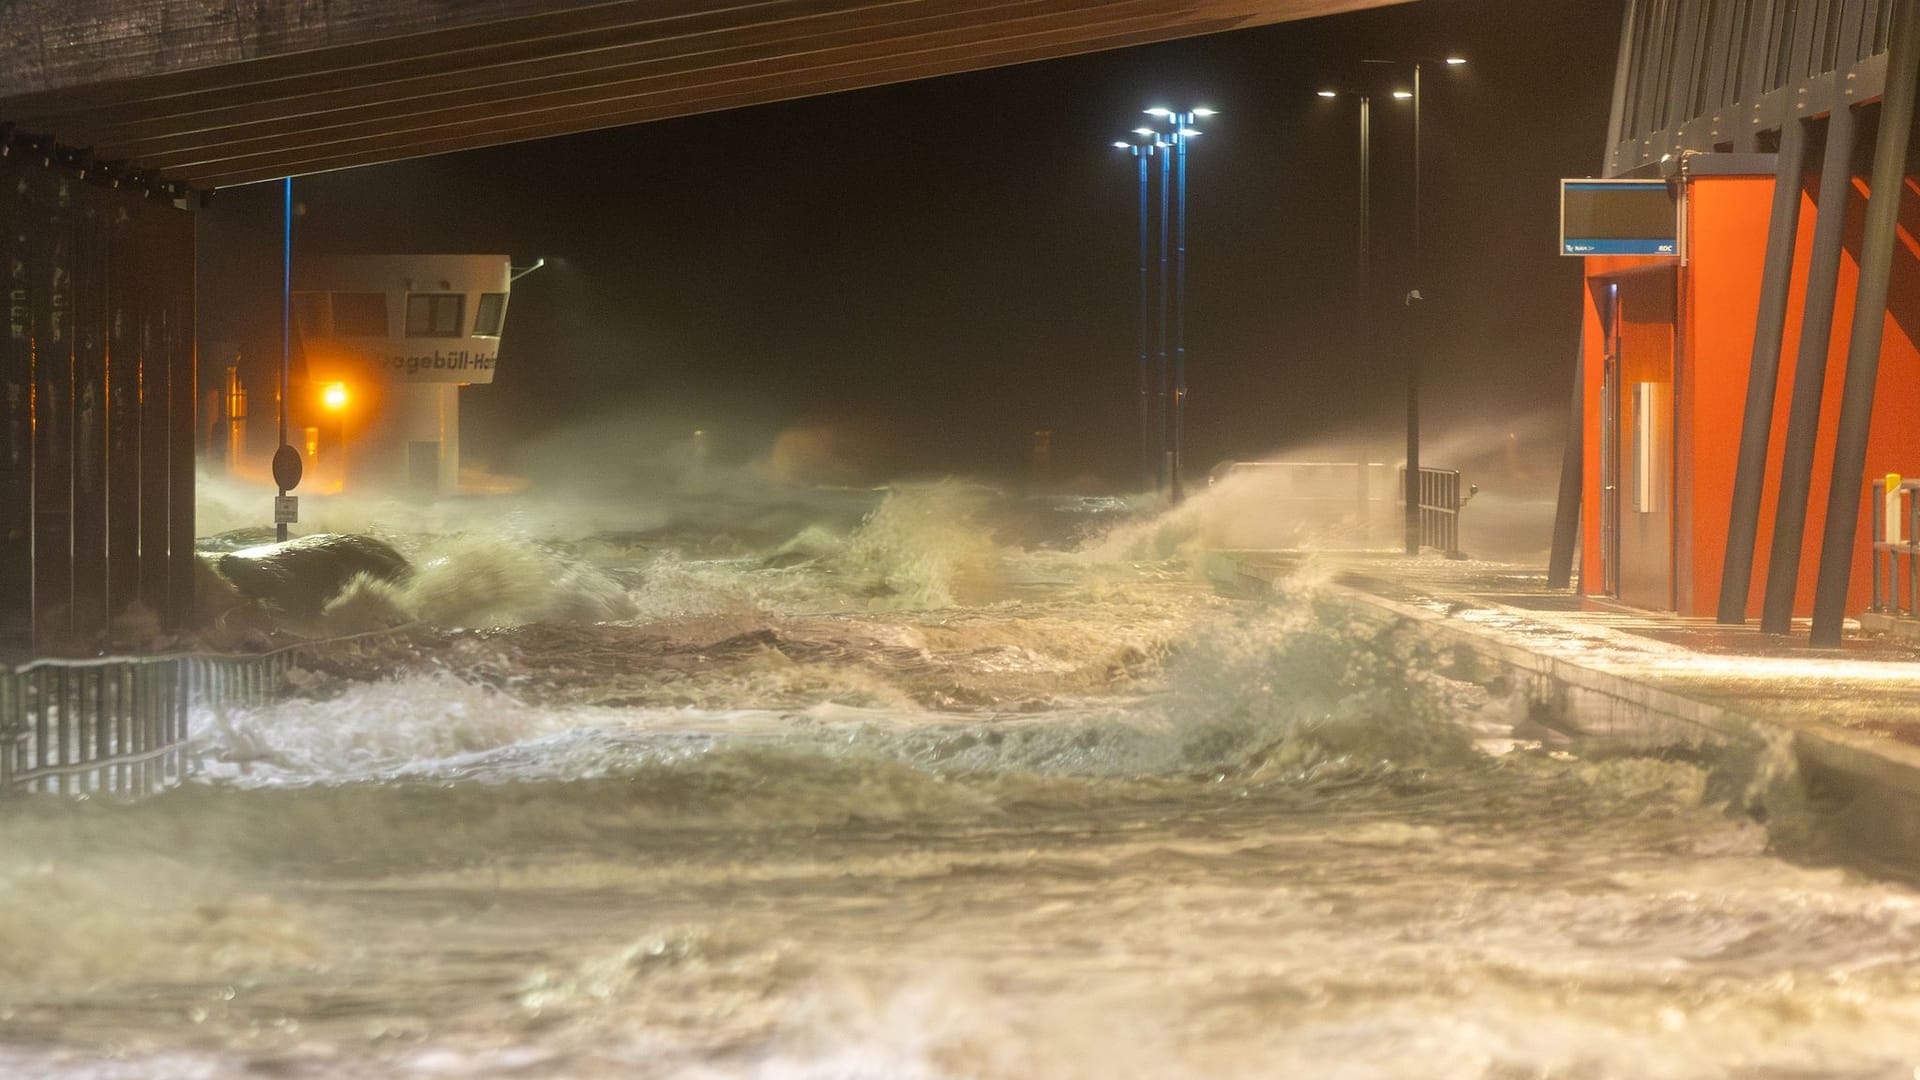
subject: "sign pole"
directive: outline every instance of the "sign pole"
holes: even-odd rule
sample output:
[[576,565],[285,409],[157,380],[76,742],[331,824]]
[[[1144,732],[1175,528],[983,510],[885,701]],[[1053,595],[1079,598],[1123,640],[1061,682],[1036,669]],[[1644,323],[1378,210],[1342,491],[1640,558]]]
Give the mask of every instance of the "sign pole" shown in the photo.
[[289,523],[297,520],[297,500],[288,497],[288,491],[297,486],[302,472],[302,464],[298,451],[288,444],[288,415],[290,388],[291,314],[291,253],[293,212],[292,179],[289,175],[283,182],[283,297],[282,349],[279,385],[278,433],[279,443],[273,461],[273,474],[279,489],[275,504],[275,528],[277,541],[284,542],[289,539]]

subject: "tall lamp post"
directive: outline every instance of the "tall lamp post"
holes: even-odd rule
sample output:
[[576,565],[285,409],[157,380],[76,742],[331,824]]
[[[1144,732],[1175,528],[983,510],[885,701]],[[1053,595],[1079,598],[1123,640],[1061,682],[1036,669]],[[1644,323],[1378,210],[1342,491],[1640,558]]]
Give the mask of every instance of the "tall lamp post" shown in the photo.
[[[1424,272],[1422,242],[1423,220],[1422,193],[1422,91],[1424,65],[1435,62],[1427,59],[1407,60],[1367,60],[1368,64],[1411,65],[1413,73],[1413,90],[1394,90],[1395,100],[1411,100],[1413,109],[1412,170],[1413,203],[1411,284],[1404,301],[1410,315],[1418,315],[1413,309],[1425,300],[1420,287]],[[1420,412],[1421,350],[1426,344],[1423,339],[1407,349],[1407,442],[1405,488],[1405,551],[1408,556],[1418,555],[1420,548],[1421,494],[1420,471]],[[1462,57],[1450,56],[1439,62],[1450,68],[1462,67],[1467,61]]]
[[[1187,142],[1202,133],[1196,125],[1200,119],[1217,115],[1216,109],[1201,107],[1178,110],[1155,106],[1144,111],[1166,123],[1170,129],[1166,139],[1177,162],[1175,173],[1177,221],[1175,230],[1176,252],[1173,379],[1172,398],[1172,444],[1167,456],[1167,479],[1171,499],[1177,503],[1183,500],[1184,406],[1186,396],[1184,335],[1186,300],[1187,172]],[[1163,185],[1163,214],[1162,245],[1163,259],[1166,248],[1165,211],[1166,191]],[[1165,332],[1165,281],[1163,272],[1163,339]],[[1163,158],[1163,184],[1169,162]]]
[[[280,498],[284,499],[291,485],[287,481],[283,462],[290,460],[297,462],[297,451],[288,446],[288,417],[290,386],[292,313],[291,307],[293,220],[294,214],[293,181],[291,175],[283,181],[282,324],[278,403],[278,443],[275,456],[275,476]],[[289,537],[288,523],[283,520],[276,504],[276,541],[285,542]],[[289,475],[297,482],[300,470],[294,467]]]
[[1153,483],[1159,457],[1152,417],[1152,400],[1149,387],[1149,365],[1151,322],[1149,311],[1150,294],[1150,165],[1151,161],[1165,145],[1150,128],[1134,129],[1135,141],[1115,141],[1112,146],[1130,153],[1137,163],[1138,189],[1138,319],[1137,390],[1140,431],[1140,477],[1143,483]]
[[[1318,97],[1329,100],[1349,97],[1356,100],[1358,107],[1359,194],[1355,294],[1355,345],[1363,370],[1372,367],[1373,356],[1371,326],[1372,286],[1371,279],[1371,94],[1325,89],[1317,93]],[[1356,458],[1356,513],[1365,543],[1371,543],[1370,497],[1366,440],[1362,439]]]

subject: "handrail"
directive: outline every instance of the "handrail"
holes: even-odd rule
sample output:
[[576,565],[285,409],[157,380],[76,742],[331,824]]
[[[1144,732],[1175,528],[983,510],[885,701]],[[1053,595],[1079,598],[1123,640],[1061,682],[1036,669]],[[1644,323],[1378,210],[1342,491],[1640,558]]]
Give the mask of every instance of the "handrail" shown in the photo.
[[142,654],[128,654],[92,657],[42,657],[16,664],[7,669],[16,674],[38,667],[55,666],[70,668],[159,661],[198,660],[239,661],[257,660],[320,645],[334,646],[369,638],[389,635],[416,625],[414,620],[388,627],[347,635],[318,638],[305,638],[261,652],[235,653],[213,653],[194,651]]
[[[1901,479],[1891,476],[1870,481],[1868,487],[1871,518],[1870,549],[1872,590],[1869,611],[1880,614],[1920,619],[1920,479]],[[1890,508],[1893,512],[1892,520],[1905,527],[1888,530]],[[1898,480],[1894,490],[1889,491],[1888,479]],[[1903,559],[1905,574],[1901,573]]]
[[[1369,514],[1379,515],[1390,507],[1404,505],[1405,467],[1350,461],[1264,461],[1225,461],[1209,474],[1210,487],[1235,474],[1254,472],[1275,474],[1278,480],[1267,494],[1288,506],[1323,515],[1330,511],[1342,512],[1364,522]],[[1478,490],[1468,485],[1463,496],[1460,470],[1424,467],[1420,469],[1419,500],[1420,545],[1459,558],[1459,512]],[[1401,534],[1395,524],[1395,546]]]
[[394,634],[412,623],[340,637],[305,639],[261,653],[230,654],[184,653],[76,658],[42,658],[0,670],[0,796],[29,792],[140,797],[180,783],[198,766],[191,753],[189,719],[195,709],[221,709],[234,704],[262,705],[283,690],[299,652]]

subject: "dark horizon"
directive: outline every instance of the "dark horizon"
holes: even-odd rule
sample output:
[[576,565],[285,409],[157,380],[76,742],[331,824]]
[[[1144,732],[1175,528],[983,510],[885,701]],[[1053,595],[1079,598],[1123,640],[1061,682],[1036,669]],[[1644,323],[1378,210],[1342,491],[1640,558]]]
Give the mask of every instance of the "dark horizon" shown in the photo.
[[[1410,116],[1376,82],[1374,163],[1378,357],[1356,362],[1350,344],[1357,213],[1354,105],[1315,99],[1315,89],[1383,75],[1360,59],[1466,54],[1466,69],[1427,73],[1424,190],[1432,346],[1426,356],[1426,461],[1449,466],[1469,431],[1520,430],[1528,453],[1556,460],[1577,337],[1579,267],[1556,255],[1556,178],[1594,173],[1602,156],[1621,5],[1507,0],[1426,0],[1416,4],[299,179],[296,252],[493,251],[551,263],[515,288],[496,384],[464,391],[464,454],[471,461],[514,473],[540,443],[581,428],[622,431],[636,450],[705,426],[734,457],[761,452],[773,432],[798,425],[853,432],[877,474],[1023,475],[1031,430],[1051,428],[1056,475],[1124,486],[1138,453],[1134,400],[1134,170],[1109,143],[1153,102],[1208,104],[1220,110],[1191,157],[1188,474],[1198,478],[1216,461],[1369,434],[1376,459],[1397,461],[1403,370],[1391,317],[1408,278]],[[234,341],[250,354],[278,352],[277,261],[279,184],[219,191],[202,220],[202,341]]]

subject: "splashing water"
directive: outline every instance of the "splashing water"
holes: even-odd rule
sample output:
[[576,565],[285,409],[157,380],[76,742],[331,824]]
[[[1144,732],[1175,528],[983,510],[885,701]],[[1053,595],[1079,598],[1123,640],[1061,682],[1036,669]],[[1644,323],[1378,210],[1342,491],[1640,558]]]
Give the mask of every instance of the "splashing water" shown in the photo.
[[1910,1076],[1920,987],[1920,903],[1908,888],[1774,857],[1768,831],[1738,812],[1767,763],[1653,756],[1588,759],[1514,743],[1525,704],[1510,688],[1454,681],[1409,629],[1359,619],[1306,575],[1274,603],[1254,607],[1212,595],[1179,553],[1197,509],[1114,526],[1124,503],[1026,506],[956,483],[840,500],[810,523],[757,504],[701,508],[703,526],[569,536],[502,528],[390,535],[417,567],[400,586],[356,585],[334,611],[414,622],[314,661],[287,702],[198,717],[203,767],[195,783],[142,804],[39,803],[12,808],[0,873],[0,1072],[46,1076],[1032,1077],[1181,1076]]

